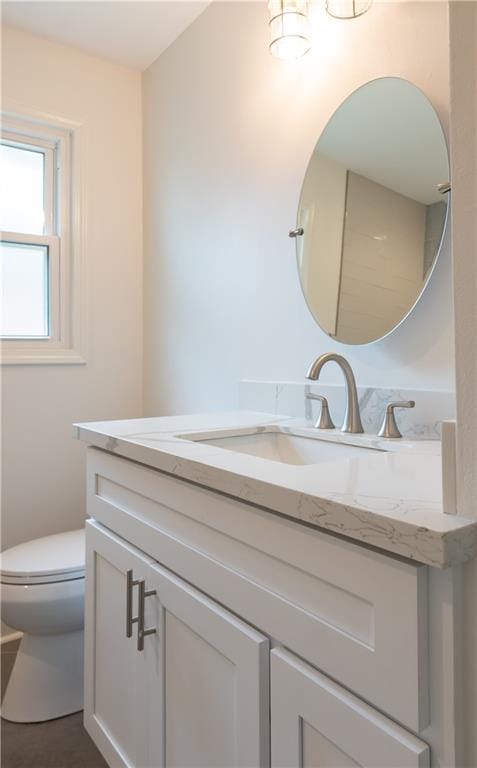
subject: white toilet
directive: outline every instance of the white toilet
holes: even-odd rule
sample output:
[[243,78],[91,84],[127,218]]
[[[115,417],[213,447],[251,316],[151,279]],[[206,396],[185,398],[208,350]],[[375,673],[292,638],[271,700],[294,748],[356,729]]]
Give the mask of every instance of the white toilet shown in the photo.
[[84,529],[32,540],[2,552],[0,575],[2,595],[2,619],[9,627],[24,632],[2,705],[2,717],[13,722],[40,722],[76,712],[83,708],[84,577],[85,571]]

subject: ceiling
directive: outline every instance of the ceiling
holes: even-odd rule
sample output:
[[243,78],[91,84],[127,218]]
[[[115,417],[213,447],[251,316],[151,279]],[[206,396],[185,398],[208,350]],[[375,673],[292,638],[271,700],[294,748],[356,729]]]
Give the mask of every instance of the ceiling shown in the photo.
[[196,19],[209,4],[210,0],[51,0],[8,0],[2,3],[2,23],[16,26],[24,30],[135,69],[144,70]]

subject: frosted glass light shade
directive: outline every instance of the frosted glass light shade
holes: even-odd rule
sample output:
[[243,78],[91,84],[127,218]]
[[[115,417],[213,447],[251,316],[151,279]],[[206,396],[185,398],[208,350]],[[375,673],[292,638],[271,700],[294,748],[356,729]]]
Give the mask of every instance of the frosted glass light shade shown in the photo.
[[301,58],[310,48],[308,12],[308,0],[270,0],[269,4],[270,20],[269,24],[270,28],[271,41],[269,46],[271,54],[278,58],[286,60]]
[[336,18],[346,19],[358,17],[368,11],[372,4],[372,0],[326,0],[326,10],[328,14]]

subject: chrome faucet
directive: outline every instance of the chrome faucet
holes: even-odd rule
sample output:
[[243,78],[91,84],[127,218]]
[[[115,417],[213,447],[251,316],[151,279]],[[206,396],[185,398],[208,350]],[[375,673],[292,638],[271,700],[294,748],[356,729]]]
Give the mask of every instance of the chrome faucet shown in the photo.
[[361,421],[359,405],[355,378],[351,367],[347,360],[341,355],[334,353],[327,353],[320,356],[309,368],[306,378],[314,381],[318,380],[322,369],[327,362],[336,362],[342,370],[346,382],[347,398],[347,402],[342,431],[350,433],[364,433]]

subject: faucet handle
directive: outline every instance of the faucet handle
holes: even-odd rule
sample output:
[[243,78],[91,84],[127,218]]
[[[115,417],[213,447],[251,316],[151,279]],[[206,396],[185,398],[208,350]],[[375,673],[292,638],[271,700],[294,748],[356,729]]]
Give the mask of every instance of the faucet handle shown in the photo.
[[378,434],[380,437],[397,439],[403,437],[396,423],[394,412],[395,408],[414,408],[416,401],[399,401],[388,404],[382,426]]
[[330,415],[328,403],[326,396],[319,395],[312,393],[306,393],[306,399],[311,400],[316,400],[321,402],[321,410],[320,415],[315,424],[315,428],[320,429],[334,429],[335,427]]

